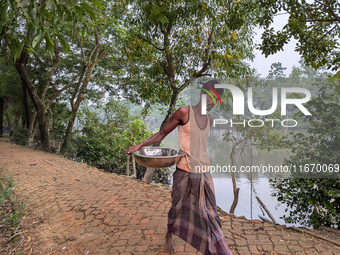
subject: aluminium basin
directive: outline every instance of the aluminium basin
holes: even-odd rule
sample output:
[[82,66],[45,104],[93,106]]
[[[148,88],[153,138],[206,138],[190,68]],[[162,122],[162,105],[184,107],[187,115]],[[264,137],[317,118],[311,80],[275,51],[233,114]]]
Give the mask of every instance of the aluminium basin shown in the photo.
[[185,155],[185,153],[179,149],[168,148],[158,147],[142,147],[142,148],[135,152],[133,152],[133,154],[137,163],[143,166],[151,168],[164,168],[172,166],[176,164],[177,160],[181,157]]

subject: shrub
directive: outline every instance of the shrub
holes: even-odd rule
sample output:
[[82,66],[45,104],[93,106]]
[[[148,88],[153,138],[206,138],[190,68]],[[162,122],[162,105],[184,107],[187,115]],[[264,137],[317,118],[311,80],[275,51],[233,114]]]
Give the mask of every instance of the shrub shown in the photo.
[[[289,216],[283,216],[286,223],[298,223],[316,228],[323,225],[340,229],[340,184],[339,169],[340,147],[340,131],[339,127],[340,123],[340,103],[339,96],[336,92],[336,88],[340,89],[340,85],[324,84],[320,84],[320,95],[306,103],[312,115],[305,117],[308,124],[307,134],[294,134],[293,156],[285,162],[288,165],[299,167],[309,165],[309,173],[300,175],[299,170],[288,178],[271,180],[273,187],[279,189],[273,195],[292,209]],[[317,172],[316,167],[312,173],[312,164],[317,164],[330,166],[333,165],[332,172],[324,173]]]
[[[125,151],[128,147],[141,142],[152,135],[145,124],[141,120],[137,119],[133,120],[129,113],[128,106],[118,101],[111,100],[107,104],[96,109],[84,109],[81,114],[80,119],[82,127],[82,131],[71,140],[70,144],[66,150],[69,154],[69,157],[79,161],[85,162],[93,166],[104,169],[109,172],[125,173],[126,169],[127,157]],[[143,167],[138,166],[138,175],[141,176],[144,171]]]
[[10,214],[2,215],[0,214],[1,218],[0,218],[2,223],[9,224],[13,227],[19,224],[20,223],[20,219],[26,214],[25,210],[27,210],[27,208],[25,204],[16,199],[14,192],[15,186],[11,177],[5,176],[4,177],[0,177],[0,206],[1,206],[5,203],[5,199],[9,201],[13,208],[13,209]]
[[19,126],[12,132],[11,133],[10,140],[16,144],[25,146],[27,140],[28,130],[25,126]]

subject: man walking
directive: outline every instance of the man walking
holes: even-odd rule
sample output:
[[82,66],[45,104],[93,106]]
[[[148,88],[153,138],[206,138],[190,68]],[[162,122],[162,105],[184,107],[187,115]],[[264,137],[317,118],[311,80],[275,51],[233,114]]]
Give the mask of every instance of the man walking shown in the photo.
[[[205,255],[228,255],[232,254],[224,237],[222,232],[220,219],[218,215],[214,191],[213,181],[210,173],[206,171],[199,171],[196,169],[208,169],[210,162],[206,148],[206,143],[207,139],[213,119],[210,114],[204,115],[201,114],[202,98],[197,105],[181,107],[175,112],[170,121],[164,128],[154,135],[140,144],[129,147],[126,151],[127,155],[138,150],[142,147],[158,143],[163,140],[166,136],[178,126],[179,144],[181,149],[185,154],[176,164],[176,170],[173,175],[172,198],[172,204],[168,216],[168,228],[165,238],[165,250],[170,253],[176,252],[172,238],[173,234],[179,237],[201,252]],[[206,108],[208,112],[215,106],[215,102],[217,98],[216,92],[221,95],[224,89],[215,89],[216,80],[211,80],[203,84],[203,90],[201,95],[208,91],[215,97],[215,101],[207,95]]]

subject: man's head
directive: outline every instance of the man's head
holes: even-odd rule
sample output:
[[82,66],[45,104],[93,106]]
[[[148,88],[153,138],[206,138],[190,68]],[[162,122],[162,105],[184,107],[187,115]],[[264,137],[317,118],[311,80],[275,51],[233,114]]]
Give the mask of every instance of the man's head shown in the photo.
[[[223,94],[224,90],[223,88],[215,88],[216,83],[217,84],[221,84],[216,80],[209,80],[209,81],[201,83],[202,85],[203,83],[203,89],[201,93],[202,94],[207,94],[204,90],[205,90],[209,91],[212,96],[213,96],[216,102],[219,100],[218,97],[215,92],[210,89],[213,88],[219,95],[220,96]],[[215,102],[214,101],[209,94],[207,97],[207,111],[209,111],[215,106]]]

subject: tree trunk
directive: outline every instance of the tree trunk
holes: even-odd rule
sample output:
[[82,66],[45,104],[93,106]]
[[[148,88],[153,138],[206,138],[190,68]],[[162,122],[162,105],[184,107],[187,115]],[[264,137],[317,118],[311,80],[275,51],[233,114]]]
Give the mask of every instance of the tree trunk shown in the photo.
[[50,152],[50,148],[49,144],[48,133],[46,127],[46,119],[44,105],[42,101],[40,99],[38,95],[37,91],[31,81],[27,72],[25,63],[27,63],[28,56],[27,52],[23,48],[20,58],[16,60],[15,65],[18,72],[21,78],[21,80],[23,84],[23,86],[26,86],[28,93],[29,93],[35,107],[39,120],[39,127],[40,135],[41,149],[45,151]]
[[239,193],[240,188],[237,188],[236,186],[236,182],[235,177],[233,172],[231,173],[232,175],[233,191],[234,195],[234,199],[229,212],[230,214],[234,214],[235,209],[238,203],[238,199]]
[[0,97],[0,137],[3,137],[3,119],[4,105],[4,101],[2,97]]
[[[29,128],[31,116],[29,101],[28,97],[26,80],[20,74],[23,91],[23,103],[25,110],[25,116],[26,120],[25,123],[27,128]],[[19,60],[17,60],[18,64],[22,65],[25,69],[27,64],[29,56],[25,50],[23,49]]]
[[35,122],[36,113],[35,111],[32,117],[31,116],[30,124],[28,130],[28,135],[27,142],[28,146],[31,146],[34,140],[35,128],[36,127]]
[[[92,62],[90,63],[86,61],[85,57],[84,56],[83,70],[79,80],[78,86],[70,100],[72,110],[71,115],[65,135],[64,141],[61,148],[61,151],[65,150],[68,145],[71,135],[73,128],[74,123],[76,116],[77,113],[81,103],[85,98],[85,92],[89,83],[94,69],[96,65],[99,60],[99,56],[101,49],[98,34],[98,32],[95,28],[94,32],[96,44],[95,51],[94,53]],[[82,86],[81,87],[75,103],[74,104],[74,100],[78,92],[78,89],[81,83],[82,82]],[[89,68],[88,69],[85,77],[83,81],[82,80],[82,78],[85,72],[86,68],[87,67]]]
[[79,109],[81,103],[85,98],[85,92],[87,88],[89,82],[94,68],[95,67],[95,63],[93,63],[89,68],[82,86],[78,95],[77,99],[75,103],[73,103],[73,96],[71,100],[71,104],[72,110],[71,115],[65,135],[64,141],[61,148],[61,151],[65,150],[68,145],[70,139],[77,113]]
[[179,93],[178,91],[173,91],[173,93],[169,107],[167,114],[160,127],[160,130],[167,124],[169,123],[171,118],[174,113],[174,111],[178,97]]
[[7,124],[8,129],[9,127],[9,133],[12,129],[12,126],[10,120],[7,110],[4,111],[5,113]]
[[49,139],[48,132],[46,128],[46,123],[47,125],[44,109],[40,110],[38,110],[39,124],[40,139],[41,145],[41,150],[48,152],[51,152],[51,149],[49,143]]
[[143,182],[144,181],[147,183],[151,183],[152,181],[153,176],[154,172],[157,169],[153,168],[147,168],[143,178]]
[[53,114],[51,110],[52,109],[48,109],[48,110],[50,114],[50,115],[47,119],[47,127],[48,135],[50,143],[50,146],[52,142],[53,144],[54,147],[55,145],[53,141],[52,141],[53,139]]
[[28,96],[26,85],[25,85],[23,80],[22,79],[23,95],[23,102],[25,110],[25,123],[27,128],[29,128],[30,124],[31,117],[31,113],[30,108]]
[[14,119],[14,127],[13,128],[14,130],[18,128],[18,125],[19,121],[17,116],[15,116]]
[[[239,193],[240,188],[237,188],[236,183],[235,176],[234,172],[231,172],[232,178],[233,187],[234,199],[229,212],[230,214],[234,214],[235,209],[238,203],[238,199]],[[234,166],[234,159],[236,152],[234,151],[231,154],[231,166]],[[235,151],[235,147],[233,147],[233,151],[234,149]]]
[[69,121],[68,124],[65,135],[63,145],[62,143],[61,151],[64,151],[68,145],[71,137],[71,135],[73,128],[76,116],[77,110],[79,109],[76,109],[72,108],[71,116]]

